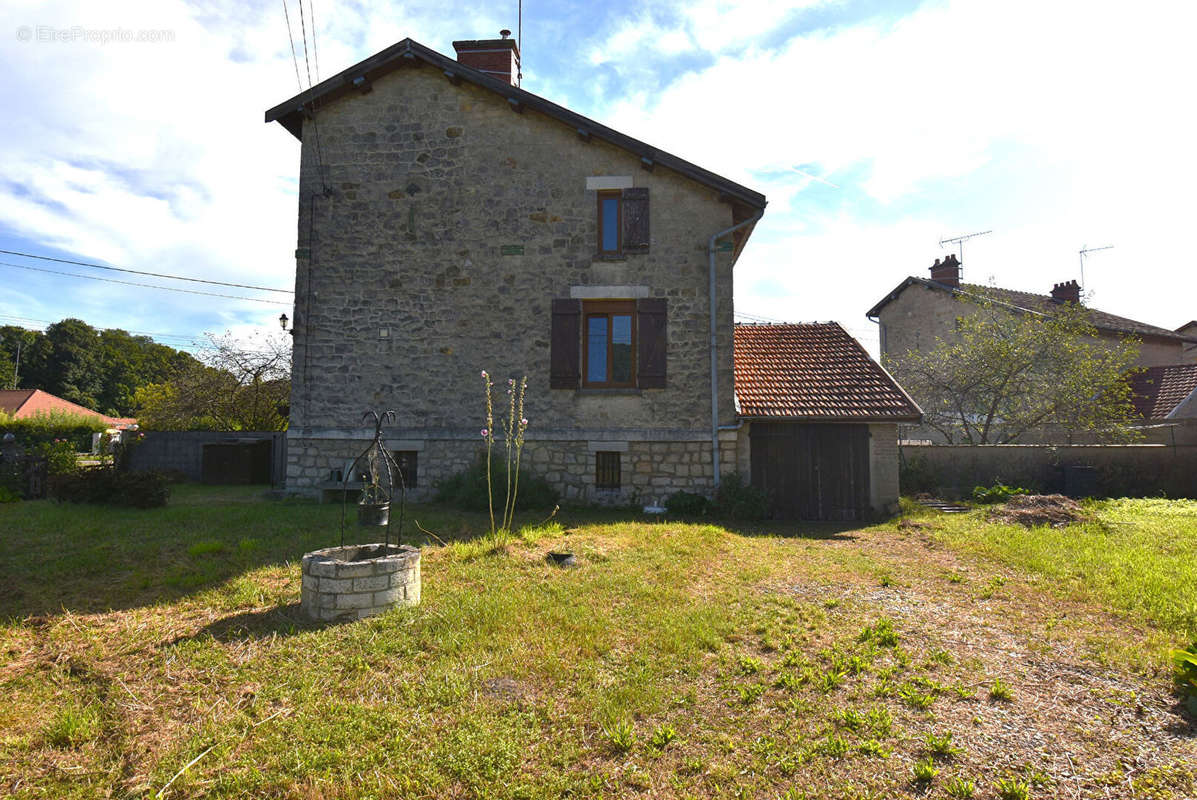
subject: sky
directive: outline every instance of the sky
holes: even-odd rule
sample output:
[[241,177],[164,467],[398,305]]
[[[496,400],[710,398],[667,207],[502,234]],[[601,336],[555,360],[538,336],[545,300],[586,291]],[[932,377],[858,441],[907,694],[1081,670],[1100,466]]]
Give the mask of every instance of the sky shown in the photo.
[[[1083,277],[1091,306],[1171,329],[1197,317],[1197,244],[1189,238],[1197,213],[1197,108],[1192,100],[1197,58],[1189,40],[1197,24],[1197,2],[911,0],[636,0],[526,0],[522,15],[523,88],[766,194],[770,205],[735,268],[735,304],[741,319],[839,322],[876,354],[878,333],[864,313],[907,275],[927,276],[931,262],[954,251],[946,238],[992,230],[963,244],[964,280],[1046,294],[1054,283],[1082,277],[1078,250],[1113,245],[1086,257]],[[517,25],[517,2],[365,2],[361,0],[157,0],[110,3],[7,0],[0,15],[0,249],[285,290],[293,287],[299,142],[262,113],[314,81],[336,73],[407,36],[450,56],[454,39],[488,38]],[[165,344],[186,348],[204,332],[277,330],[279,313],[292,315],[287,294],[163,280],[0,254],[0,323],[39,328],[66,317],[151,335]],[[178,293],[19,269],[46,269],[237,296]]]

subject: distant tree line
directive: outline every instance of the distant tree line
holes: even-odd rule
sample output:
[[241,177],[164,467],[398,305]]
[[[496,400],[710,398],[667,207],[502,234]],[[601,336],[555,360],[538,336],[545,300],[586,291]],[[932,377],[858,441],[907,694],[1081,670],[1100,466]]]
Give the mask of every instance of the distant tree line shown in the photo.
[[142,428],[161,430],[284,430],[287,424],[290,383],[290,340],[286,335],[261,336],[247,343],[227,335],[209,335],[196,356],[119,329],[99,330],[78,319],[68,318],[48,326],[44,333],[10,325],[0,326],[0,388],[40,389],[109,416],[137,417]]
[[[120,329],[99,330],[78,319],[68,318],[48,326],[43,333],[11,325],[0,327],[0,384],[3,388],[40,389],[109,416],[127,417],[135,415],[135,392],[146,384],[170,380],[201,362],[188,353],[154,342],[150,337],[135,335]],[[13,378],[20,350],[19,372],[15,388]]]

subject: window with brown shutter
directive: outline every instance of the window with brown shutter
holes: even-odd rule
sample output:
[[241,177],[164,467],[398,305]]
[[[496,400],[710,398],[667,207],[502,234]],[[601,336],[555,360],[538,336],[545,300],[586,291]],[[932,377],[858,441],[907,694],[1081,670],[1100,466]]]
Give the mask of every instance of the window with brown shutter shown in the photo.
[[642,298],[636,302],[638,341],[638,369],[637,384],[640,389],[659,388],[666,388],[667,340],[667,302],[665,298]]
[[606,257],[620,257],[627,254],[647,253],[649,249],[650,233],[649,188],[636,187],[619,190],[602,190],[597,193],[597,207],[598,255]]
[[634,301],[593,301],[584,303],[583,310],[584,341],[583,346],[583,386],[593,388],[633,388],[636,384],[636,318]]
[[624,253],[647,253],[649,249],[649,188],[624,188],[622,195],[622,216],[623,226],[622,247]]
[[555,299],[552,303],[552,313],[550,347],[550,389],[577,389],[581,378],[580,361],[580,329],[581,301],[574,299]]

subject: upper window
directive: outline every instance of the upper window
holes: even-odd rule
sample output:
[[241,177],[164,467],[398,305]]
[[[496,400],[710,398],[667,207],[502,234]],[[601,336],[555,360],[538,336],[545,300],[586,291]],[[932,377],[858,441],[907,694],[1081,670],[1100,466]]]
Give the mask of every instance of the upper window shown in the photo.
[[599,191],[598,196],[598,211],[599,253],[605,255],[618,255],[622,253],[622,193],[618,191]]
[[635,383],[635,360],[636,344],[635,301],[603,301],[585,303],[583,307],[585,332],[583,367],[584,385],[588,387],[605,388],[634,387]]
[[645,187],[597,191],[597,205],[598,255],[606,257],[621,257],[627,254],[648,253],[650,239],[649,190]]

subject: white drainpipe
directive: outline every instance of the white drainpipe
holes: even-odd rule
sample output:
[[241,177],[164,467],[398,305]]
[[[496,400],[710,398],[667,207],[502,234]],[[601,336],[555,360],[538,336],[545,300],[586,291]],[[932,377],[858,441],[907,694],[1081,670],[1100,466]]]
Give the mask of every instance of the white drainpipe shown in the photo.
[[763,208],[748,219],[715,234],[710,237],[708,248],[709,262],[710,338],[711,426],[711,435],[714,485],[716,489],[720,486],[720,472],[718,403],[716,300],[716,241],[742,228],[758,221],[763,216]]

